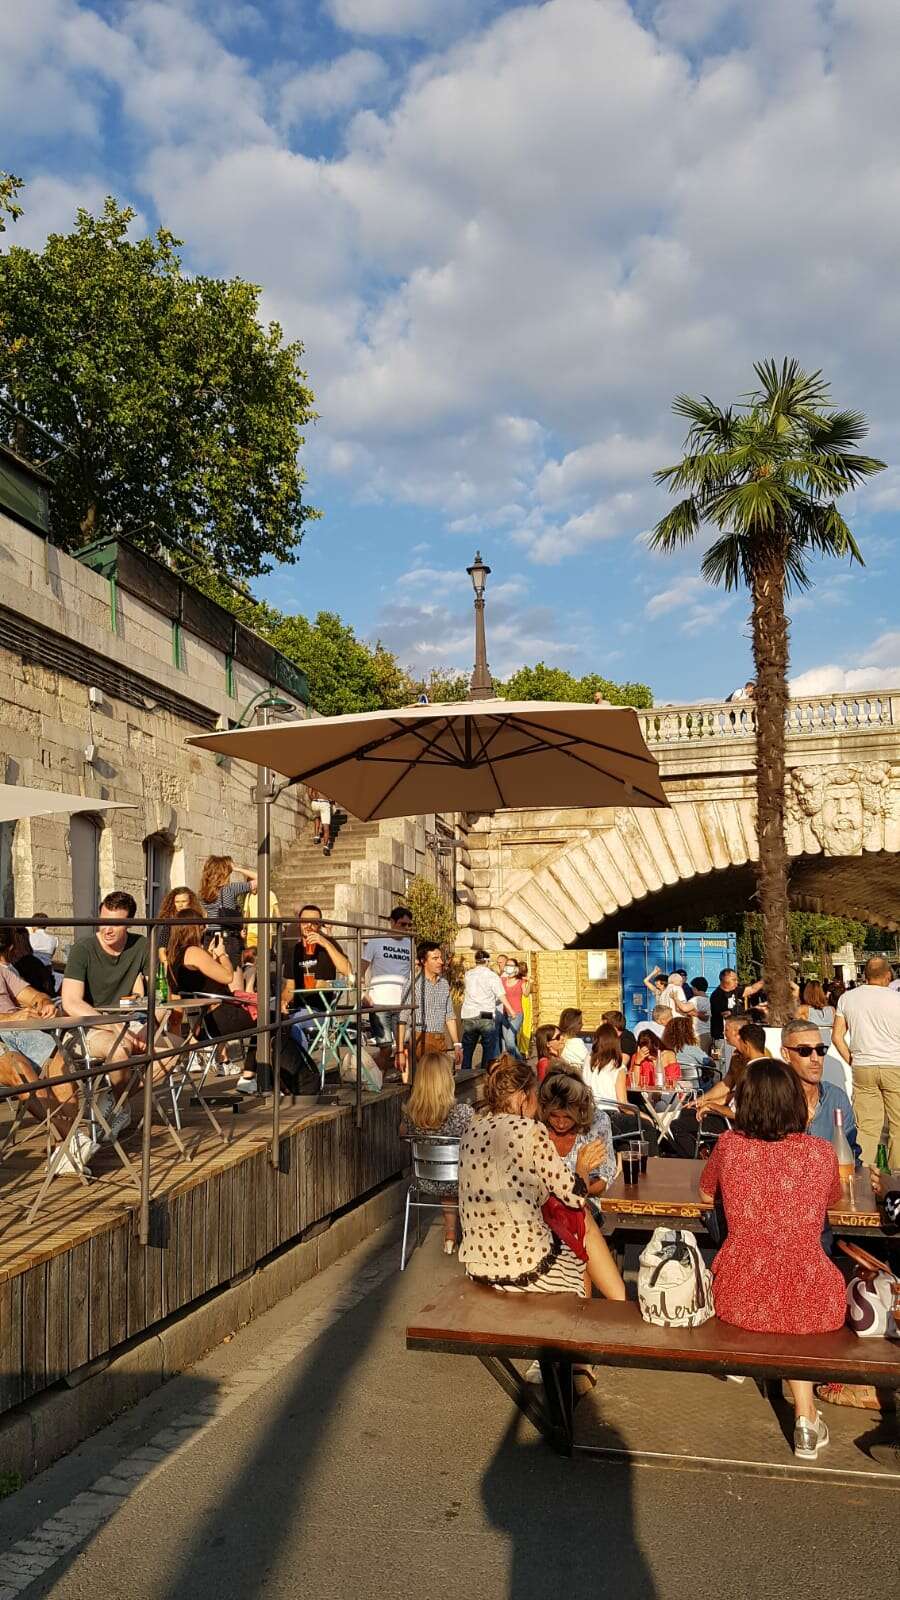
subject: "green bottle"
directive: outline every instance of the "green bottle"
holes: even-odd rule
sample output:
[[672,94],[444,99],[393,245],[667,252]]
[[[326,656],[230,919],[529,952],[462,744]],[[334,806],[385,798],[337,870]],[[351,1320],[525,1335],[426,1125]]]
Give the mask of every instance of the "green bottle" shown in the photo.
[[155,987],[156,1000],[158,1004],[167,1004],[169,997],[169,990],[164,963],[160,960],[158,964]]
[[887,1172],[889,1169],[886,1147],[882,1142],[877,1147],[876,1162],[876,1166],[879,1170]]

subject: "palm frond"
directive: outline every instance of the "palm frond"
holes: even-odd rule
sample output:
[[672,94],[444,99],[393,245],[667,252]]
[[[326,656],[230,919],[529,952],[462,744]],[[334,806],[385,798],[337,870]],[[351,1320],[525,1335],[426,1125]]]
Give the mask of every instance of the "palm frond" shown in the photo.
[[788,487],[773,477],[745,481],[729,488],[720,497],[717,509],[716,521],[721,528],[729,525],[740,533],[768,531],[774,527],[780,514],[788,514],[792,506]]
[[708,550],[701,564],[701,574],[707,582],[731,590],[738,587],[744,574],[744,563],[740,539],[732,533],[725,536],[715,542]]
[[650,534],[648,541],[649,548],[653,549],[672,550],[690,543],[697,534],[701,521],[696,500],[692,495],[678,503],[660,520]]
[[810,373],[805,373],[796,357],[784,357],[779,370],[777,362],[772,358],[753,364],[761,386],[759,401],[771,414],[796,415],[812,413],[826,406],[830,395],[830,387],[824,379],[820,370]]
[[849,558],[850,562],[864,565],[864,559],[852,531],[835,504],[832,502],[826,505],[805,506],[795,522],[795,534],[792,544],[814,550],[823,555],[836,558]]
[[673,492],[692,491],[696,494],[701,494],[714,486],[719,486],[734,470],[730,451],[713,449],[686,454],[679,463],[654,474],[654,480],[659,484],[667,484]]

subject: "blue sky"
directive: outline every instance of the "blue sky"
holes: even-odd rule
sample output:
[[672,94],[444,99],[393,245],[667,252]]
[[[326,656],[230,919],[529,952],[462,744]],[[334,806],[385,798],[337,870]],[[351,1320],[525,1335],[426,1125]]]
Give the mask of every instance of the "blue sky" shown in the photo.
[[111,192],[137,209],[142,226],[164,223],[183,239],[189,268],[244,276],[262,285],[264,311],[302,341],[320,416],[305,450],[310,500],[326,514],[309,532],[298,563],[261,582],[259,591],[287,610],[337,609],[366,637],[380,636],[408,665],[471,667],[471,596],[465,571],[478,544],[489,562],[489,660],[498,674],[535,659],[650,683],[658,700],[720,697],[750,674],[745,598],[710,591],[698,578],[696,553],[667,559],[648,552],[641,537],[665,506],[650,473],[676,456],[680,434],[668,405],[680,389],[731,399],[748,388],[754,358],[791,352],[832,379],[836,400],[870,414],[872,450],[890,465],[849,511],[868,562],[864,572],[829,567],[793,610],[793,676],[809,692],[900,685],[895,525],[900,496],[900,276],[900,99],[896,92],[900,7],[878,0],[554,0],[507,6],[500,0],[28,0],[4,0],[0,91],[0,164],[26,177],[26,215],[7,241],[35,244]]

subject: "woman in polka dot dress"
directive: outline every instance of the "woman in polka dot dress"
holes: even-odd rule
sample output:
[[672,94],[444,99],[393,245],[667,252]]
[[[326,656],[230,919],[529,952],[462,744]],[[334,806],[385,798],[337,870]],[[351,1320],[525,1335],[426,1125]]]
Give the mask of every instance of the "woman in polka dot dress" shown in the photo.
[[625,1299],[625,1287],[597,1224],[587,1212],[584,1239],[588,1267],[553,1233],[542,1215],[542,1205],[552,1195],[571,1208],[585,1208],[587,1175],[606,1157],[606,1147],[598,1141],[586,1144],[579,1153],[576,1171],[571,1172],[555,1149],[546,1128],[536,1121],[537,1101],[535,1073],[530,1065],[505,1055],[496,1062],[486,1081],[484,1109],[471,1121],[460,1142],[459,1203],[463,1238],[458,1255],[470,1277],[506,1292],[567,1292],[586,1297],[593,1283],[607,1299]]

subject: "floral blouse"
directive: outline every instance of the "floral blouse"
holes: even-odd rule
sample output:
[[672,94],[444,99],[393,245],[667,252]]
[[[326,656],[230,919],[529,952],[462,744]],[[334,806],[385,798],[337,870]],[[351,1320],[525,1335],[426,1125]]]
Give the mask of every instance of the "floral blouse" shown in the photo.
[[472,1279],[516,1287],[545,1269],[554,1254],[554,1237],[541,1214],[541,1207],[551,1194],[570,1207],[584,1207],[585,1185],[566,1165],[557,1152],[544,1125],[527,1118],[510,1114],[486,1113],[473,1118],[460,1142],[459,1203],[463,1237],[458,1256]]

